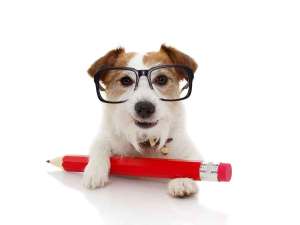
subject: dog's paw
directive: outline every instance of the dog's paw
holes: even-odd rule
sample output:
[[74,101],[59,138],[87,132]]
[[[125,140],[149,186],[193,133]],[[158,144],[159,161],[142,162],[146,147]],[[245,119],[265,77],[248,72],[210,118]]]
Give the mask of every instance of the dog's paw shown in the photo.
[[88,164],[84,172],[83,179],[83,186],[89,189],[94,189],[99,187],[103,187],[108,183],[109,179],[108,171],[106,168],[102,168],[98,166],[88,165],[90,164]]
[[195,181],[189,178],[177,178],[171,180],[168,185],[168,191],[171,196],[176,197],[187,197],[197,193],[197,186]]

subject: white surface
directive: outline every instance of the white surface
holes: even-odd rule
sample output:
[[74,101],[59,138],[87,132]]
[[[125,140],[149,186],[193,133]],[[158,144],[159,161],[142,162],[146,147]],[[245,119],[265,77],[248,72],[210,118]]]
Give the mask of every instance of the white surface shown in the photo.
[[[300,89],[299,3],[295,1],[187,1],[149,2],[131,1],[0,1],[0,89],[1,115],[0,119],[1,177],[0,202],[1,213],[0,220],[1,224],[128,224],[178,224],[182,225],[207,224],[299,224],[299,189],[300,111],[299,107]],[[189,132],[207,160],[232,162],[233,168],[233,178],[231,183],[199,183],[200,192],[197,197],[186,199],[173,199],[166,195],[166,183],[113,177],[111,184],[102,190],[88,191],[81,187],[81,174],[66,174],[44,163],[46,159],[68,153],[86,154],[91,140],[97,131],[102,105],[98,102],[92,81],[85,71],[93,61],[111,48],[122,45],[130,51],[149,51],[158,49],[162,41],[170,44],[193,56],[200,65],[196,75],[192,97],[185,102],[187,108]]]

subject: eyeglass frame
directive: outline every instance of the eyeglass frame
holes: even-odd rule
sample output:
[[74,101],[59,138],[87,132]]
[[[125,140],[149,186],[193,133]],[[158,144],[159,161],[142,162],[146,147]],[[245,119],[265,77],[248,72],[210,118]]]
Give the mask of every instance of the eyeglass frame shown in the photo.
[[164,68],[175,67],[184,69],[187,73],[187,79],[189,89],[187,93],[184,97],[176,99],[170,99],[160,98],[160,100],[165,101],[180,101],[186,99],[191,95],[192,89],[192,83],[194,78],[194,74],[192,69],[189,67],[184,65],[178,64],[164,64],[162,65],[154,66],[149,69],[143,70],[138,70],[134,68],[130,67],[115,67],[103,66],[98,70],[94,76],[94,81],[96,88],[97,95],[99,100],[105,103],[116,104],[123,103],[127,101],[128,101],[128,99],[120,101],[110,101],[106,100],[102,97],[100,92],[102,88],[99,82],[103,73],[104,72],[110,70],[128,70],[133,72],[136,76],[136,80],[135,84],[134,91],[137,89],[139,82],[141,76],[145,76],[147,78],[149,86],[153,91],[154,89],[150,79],[151,72],[158,69]]

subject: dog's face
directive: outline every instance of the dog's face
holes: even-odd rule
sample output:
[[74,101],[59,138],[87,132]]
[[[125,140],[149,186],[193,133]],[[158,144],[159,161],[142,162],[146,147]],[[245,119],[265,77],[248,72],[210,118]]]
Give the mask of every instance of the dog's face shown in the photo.
[[[137,88],[133,91],[133,85],[134,75],[127,71],[116,70],[109,72],[102,77],[101,81],[105,87],[105,92],[109,99],[114,100],[121,99],[126,96],[127,101],[119,104],[108,104],[106,113],[108,113],[115,131],[120,135],[124,135],[130,144],[138,151],[142,153],[152,152],[157,150],[164,146],[168,139],[170,131],[176,123],[177,118],[181,116],[181,111],[180,102],[176,102],[162,101],[157,93],[151,89],[149,82],[146,76],[141,76],[139,80]],[[112,50],[95,62],[88,71],[92,77],[97,73],[102,66],[117,67],[130,67],[139,70],[144,70],[149,69],[155,66],[167,64],[179,64],[187,66],[195,72],[197,65],[192,58],[174,48],[162,45],[159,51],[155,52],[150,52],[143,55],[135,53],[127,53],[121,48]],[[174,70],[165,68],[153,75],[153,80],[158,83],[157,88],[163,95],[172,98],[176,98],[179,96],[178,87],[182,78],[178,72]],[[130,95],[127,94],[131,90]]]

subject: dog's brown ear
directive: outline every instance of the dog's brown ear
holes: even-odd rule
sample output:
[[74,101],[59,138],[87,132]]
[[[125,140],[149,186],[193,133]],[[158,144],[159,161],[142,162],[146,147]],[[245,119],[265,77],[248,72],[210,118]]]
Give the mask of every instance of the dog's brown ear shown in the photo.
[[97,60],[88,70],[89,75],[92,77],[96,76],[95,75],[99,70],[102,66],[114,66],[117,60],[120,55],[121,54],[125,52],[125,49],[120,47],[112,50],[108,52],[102,57]]
[[195,72],[197,68],[197,64],[194,60],[194,59],[182,52],[172,47],[167,46],[164,44],[162,44],[160,50],[161,51],[166,53],[170,59],[174,64],[179,64],[187,66],[193,70],[193,72]]

